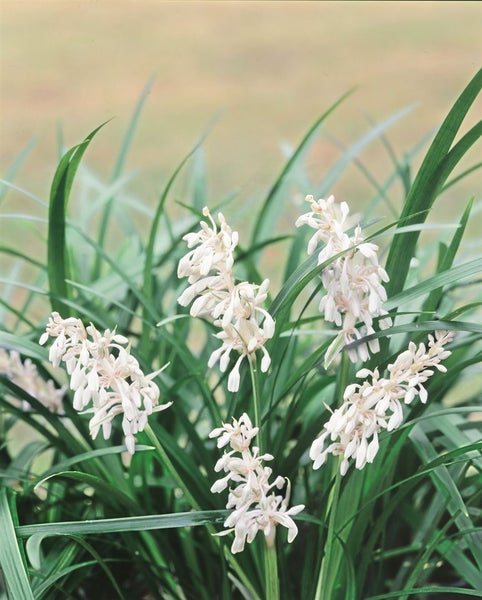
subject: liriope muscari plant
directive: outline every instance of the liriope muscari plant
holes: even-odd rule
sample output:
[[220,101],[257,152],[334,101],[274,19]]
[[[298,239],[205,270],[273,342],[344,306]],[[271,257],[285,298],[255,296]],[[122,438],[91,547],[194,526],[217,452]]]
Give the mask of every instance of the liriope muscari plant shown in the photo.
[[[88,597],[80,573],[101,565],[118,597],[210,598],[214,597],[339,599],[380,598],[379,591],[406,597],[442,589],[437,564],[450,565],[457,590],[482,588],[477,478],[480,474],[480,438],[473,433],[478,412],[439,404],[462,371],[480,363],[480,325],[457,319],[479,309],[480,297],[461,308],[449,304],[461,278],[480,273],[480,260],[452,267],[470,212],[470,202],[450,243],[439,245],[435,276],[427,282],[412,276],[407,292],[405,278],[415,258],[415,245],[426,214],[453,167],[477,136],[474,128],[450,149],[447,135],[438,136],[409,192],[400,220],[373,235],[334,196],[306,197],[310,210],[291,220],[292,255],[279,293],[271,301],[276,276],[264,277],[257,258],[263,249],[282,240],[264,240],[262,233],[284,174],[265,201],[250,249],[221,213],[195,203],[201,226],[169,223],[169,236],[157,236],[171,179],[155,212],[148,244],[130,248],[144,253],[144,261],[111,258],[102,246],[112,205],[109,201],[95,242],[63,213],[73,174],[92,135],[63,159],[53,185],[49,226],[48,297],[52,308],[42,311],[48,321],[42,334],[34,321],[28,339],[1,334],[0,363],[1,405],[15,418],[0,419],[7,432],[16,418],[39,430],[45,440],[30,442],[0,475],[21,499],[39,498],[40,529],[19,525],[4,490],[0,490],[0,518],[6,542],[0,541],[0,563],[18,596],[29,600],[30,581],[15,536],[34,537],[27,547],[34,589],[42,598],[51,590]],[[83,248],[68,247],[64,239],[72,228],[95,255],[90,290]],[[475,92],[470,86],[458,106],[444,132],[457,130]],[[398,228],[384,262],[380,240],[393,227]],[[29,468],[38,450],[52,452],[37,473]],[[49,534],[70,536],[63,546],[42,542],[48,565],[39,545]],[[298,315],[296,302],[309,298]],[[311,230],[306,259],[304,237]],[[120,545],[112,532],[127,537]],[[90,546],[87,535],[98,533]]]
[[[269,279],[258,284],[236,280],[234,252],[239,238],[219,212],[217,224],[206,207],[202,212],[209,222],[201,221],[200,231],[186,234],[184,238],[189,250],[179,261],[177,272],[179,278],[187,277],[189,285],[177,299],[183,307],[191,304],[190,316],[207,318],[219,331],[213,336],[222,343],[211,355],[205,367],[212,369],[218,362],[222,373],[230,367],[227,388],[230,393],[239,392],[241,367],[245,358],[250,370],[256,367],[256,352],[261,351],[261,373],[270,378],[271,358],[266,345],[275,333],[275,320],[263,306],[268,296]],[[102,333],[92,324],[85,325],[78,317],[63,317],[54,310],[40,339],[41,346],[54,338],[48,352],[53,368],[65,363],[75,410],[90,413],[89,432],[94,440],[101,428],[105,441],[111,436],[113,419],[120,414],[126,447],[132,456],[136,448],[136,435],[144,430],[150,416],[171,406],[171,400],[159,405],[160,391],[153,379],[164,369],[145,375],[130,350],[129,340],[121,333],[107,329]],[[364,341],[365,336],[375,333],[374,320],[383,330],[393,324],[383,305],[387,295],[382,283],[389,281],[387,273],[379,264],[376,244],[364,241],[360,225],[353,227],[346,202],[338,204],[333,196],[315,201],[312,196],[306,196],[312,210],[299,217],[295,226],[307,225],[316,230],[308,244],[308,255],[318,252],[317,264],[327,263],[319,274],[325,291],[318,306],[325,320],[341,329],[328,349],[334,361],[347,345],[347,354],[353,363],[366,361],[381,350],[377,339]],[[355,375],[362,383],[351,383],[344,389],[342,406],[328,409],[331,415],[311,444],[309,455],[315,470],[325,465],[328,455],[339,456],[339,473],[345,476],[352,462],[358,471],[375,460],[379,447],[379,434],[398,429],[404,420],[403,405],[410,405],[417,396],[425,404],[429,396],[424,384],[436,371],[446,372],[441,362],[451,354],[445,347],[455,338],[450,331],[435,331],[426,345],[412,342],[387,368],[388,376],[384,378],[378,369],[360,368]],[[302,503],[290,507],[291,482],[265,464],[275,458],[265,447],[250,445],[261,429],[259,399],[255,397],[253,406],[254,426],[247,412],[213,429],[208,437],[217,439],[218,449],[229,447],[213,466],[214,471],[226,473],[211,486],[212,493],[228,492],[224,529],[217,536],[234,535],[230,552],[238,554],[262,531],[268,552],[275,552],[276,529],[280,525],[287,529],[287,542],[292,543],[299,532],[293,518],[306,508]],[[61,398],[66,387],[56,388],[50,380],[45,384],[30,361],[21,362],[18,353],[0,353],[0,370],[52,410],[62,414]],[[278,575],[272,560],[267,560],[267,589],[276,597]]]
[[[274,334],[275,322],[268,312],[259,305],[265,300],[269,282],[266,278],[260,287],[246,282],[236,283],[233,273],[234,253],[240,235],[228,225],[222,213],[218,214],[219,230],[206,206],[202,213],[210,219],[211,226],[202,220],[200,232],[185,234],[184,239],[191,250],[179,262],[178,277],[187,277],[190,284],[177,300],[182,305],[192,304],[190,315],[210,318],[222,331],[216,335],[224,344],[211,355],[207,366],[212,367],[220,356],[220,371],[226,371],[231,351],[237,351],[239,356],[229,376],[228,390],[234,392],[239,389],[241,360],[246,356],[251,366],[258,348],[264,353],[260,368],[265,374],[271,363],[265,344]],[[428,350],[423,343],[416,346],[413,342],[387,367],[389,378],[381,378],[378,370],[359,369],[356,376],[364,382],[348,385],[343,394],[343,405],[334,410],[329,420],[322,426],[320,435],[314,440],[309,453],[315,470],[325,464],[328,453],[340,457],[340,474],[345,475],[353,459],[357,470],[374,461],[379,447],[378,433],[397,429],[403,422],[402,403],[409,405],[418,395],[422,403],[427,403],[427,392],[423,385],[436,370],[446,372],[441,362],[451,354],[444,346],[453,340],[453,332],[439,331],[429,337]],[[335,323],[342,330],[331,345],[338,344],[340,335],[345,346],[374,332],[373,323],[376,318],[381,328],[389,328],[392,322],[382,304],[387,298],[383,283],[390,279],[379,263],[376,244],[364,241],[360,225],[355,226],[353,236],[346,233],[351,227],[347,202],[337,203],[333,195],[316,201],[309,194],[306,198],[312,210],[296,219],[296,227],[307,224],[316,231],[309,241],[307,251],[310,256],[319,248],[318,264],[329,262],[320,274],[325,291],[319,306],[326,321]],[[260,454],[260,447],[250,448],[250,443],[261,427],[261,422],[254,426],[245,412],[238,421],[233,415],[233,425],[225,424],[211,432],[210,437],[218,437],[218,448],[230,445],[231,449],[216,462],[215,471],[223,470],[228,474],[212,486],[211,491],[220,492],[232,482],[226,507],[234,511],[226,518],[224,535],[234,530],[233,553],[243,551],[246,541],[252,542],[258,531],[263,531],[268,545],[273,546],[276,525],[281,524],[288,528],[288,542],[293,542],[298,530],[290,516],[303,511],[303,504],[287,509],[290,492],[289,481],[286,497],[276,496],[271,488],[284,488],[284,479],[280,475],[270,484],[271,469],[262,463],[273,458],[269,453]],[[364,361],[381,349],[376,338],[347,351],[351,362]],[[259,408],[254,406],[255,413],[259,418]]]
[[[228,369],[232,352],[239,354],[228,376],[228,391],[239,391],[241,365],[244,358],[253,366],[257,350],[262,351],[261,370],[266,375],[272,361],[264,344],[274,335],[275,321],[263,306],[270,285],[267,278],[260,285],[236,280],[233,271],[239,234],[228,225],[222,213],[218,213],[219,229],[206,206],[202,212],[209,222],[201,221],[200,231],[186,234],[184,238],[190,250],[179,262],[178,277],[188,277],[189,285],[177,300],[183,307],[191,303],[190,315],[210,319],[221,332],[214,334],[223,344],[210,355],[207,368],[219,362],[222,373]],[[94,413],[88,425],[93,440],[101,428],[105,440],[111,436],[113,418],[121,414],[126,446],[130,454],[135,453],[135,435],[145,429],[149,415],[167,409],[172,403],[159,404],[160,390],[153,380],[163,369],[145,375],[127,347],[128,339],[115,331],[99,332],[92,324],[85,326],[79,318],[63,318],[54,311],[40,340],[41,345],[54,338],[49,350],[49,359],[55,368],[63,361],[70,378],[74,410]],[[340,457],[340,473],[345,476],[352,460],[357,470],[374,461],[379,447],[379,433],[399,428],[403,421],[402,404],[410,405],[417,395],[423,404],[427,402],[427,392],[423,385],[436,370],[446,372],[441,362],[451,354],[444,346],[453,340],[453,332],[438,331],[429,338],[428,346],[412,343],[387,367],[388,377],[381,377],[378,370],[360,369],[355,375],[364,382],[349,384],[343,394],[343,404],[335,409],[312,444],[309,454],[315,469],[320,469],[329,454]],[[373,322],[376,318],[383,329],[391,326],[391,320],[382,306],[387,297],[382,283],[388,281],[388,276],[378,262],[377,245],[364,241],[360,225],[355,226],[353,236],[346,233],[351,227],[347,202],[336,203],[334,196],[316,201],[310,195],[306,198],[312,210],[298,218],[296,226],[307,225],[316,230],[306,249],[310,256],[319,248],[318,265],[330,261],[320,274],[325,291],[319,304],[325,320],[338,326],[345,346],[374,332]],[[238,553],[262,531],[269,546],[274,546],[276,526],[281,524],[288,529],[288,543],[293,541],[299,531],[291,516],[302,512],[303,504],[288,508],[291,484],[279,475],[270,483],[272,469],[264,464],[275,457],[256,446],[249,448],[262,423],[253,426],[249,416],[244,412],[239,419],[214,429],[209,437],[218,439],[217,448],[230,447],[214,466],[216,472],[223,470],[227,474],[212,486],[211,491],[218,493],[230,488],[226,509],[233,509],[225,521],[223,535],[235,532],[232,553]],[[379,350],[378,340],[361,343],[347,354],[352,362],[365,361]],[[15,354],[9,361],[19,364]],[[56,398],[64,390],[55,390]]]

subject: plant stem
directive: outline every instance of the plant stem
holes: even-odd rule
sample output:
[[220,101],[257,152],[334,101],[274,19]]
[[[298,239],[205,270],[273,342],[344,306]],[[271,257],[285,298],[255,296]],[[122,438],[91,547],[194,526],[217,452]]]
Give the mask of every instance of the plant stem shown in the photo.
[[[335,480],[328,500],[329,520],[327,536],[325,544],[324,552],[314,600],[331,600],[333,596],[333,585],[336,580],[336,573],[330,573],[333,543],[335,538],[335,533],[337,509],[341,484],[341,474],[338,467],[335,477]],[[336,465],[339,467],[339,460]]]
[[[266,600],[279,600],[279,583],[275,535],[275,530],[272,531],[273,536],[266,538],[266,543],[263,548],[264,560],[265,594]],[[257,364],[255,356],[250,357],[249,364],[252,387],[254,414],[254,425],[259,428],[258,437],[258,441],[259,453],[262,454],[264,447],[264,438],[261,420],[261,412],[259,388]]]
[[266,544],[264,549],[265,569],[265,586],[266,600],[279,600],[279,582],[277,562],[277,557],[275,539],[266,539]]
[[[329,515],[327,536],[325,542],[324,553],[320,570],[315,596],[315,600],[331,600],[333,597],[333,588],[336,582],[336,578],[338,569],[338,561],[333,566],[333,546],[336,535],[335,530],[337,523],[337,510],[340,492],[342,476],[340,472],[340,459],[335,461],[333,465],[333,472],[334,482],[329,495],[326,512],[327,517]],[[339,406],[343,401],[343,394],[347,383],[349,372],[349,361],[346,352],[342,354],[340,368],[338,374],[335,392],[335,398],[339,399]]]
[[[155,447],[162,464],[168,470],[178,486],[183,492],[187,500],[194,509],[201,510],[201,508],[190,493],[188,488],[182,480],[169,457],[149,424],[147,423],[144,430],[150,441]],[[261,600],[251,582],[231,552],[227,551],[223,548],[224,554],[234,571],[238,576],[240,580],[249,591],[253,600]],[[221,543],[220,538],[214,535],[215,531],[214,526],[208,523],[207,528],[211,535],[211,539],[216,546],[220,549]]]
[[254,425],[259,428],[258,437],[258,441],[259,453],[262,454],[264,446],[263,442],[264,438],[261,425],[261,412],[259,391],[258,375],[256,357],[251,355],[249,358],[249,364],[252,387],[254,414]]
[[191,506],[193,508],[197,510],[201,510],[201,508],[195,500],[174,466],[172,462],[148,422],[144,430],[152,444],[154,445],[164,467],[167,468],[173,478],[178,486],[184,493],[188,502]]

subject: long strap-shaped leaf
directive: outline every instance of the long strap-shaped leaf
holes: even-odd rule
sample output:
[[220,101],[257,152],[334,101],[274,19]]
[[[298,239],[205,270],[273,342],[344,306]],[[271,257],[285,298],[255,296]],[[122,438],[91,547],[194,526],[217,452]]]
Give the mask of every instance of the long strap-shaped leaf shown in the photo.
[[[146,84],[136,105],[123,138],[120,150],[112,173],[111,182],[112,183],[119,179],[123,170],[127,154],[133,138],[143,107],[152,87],[155,77],[151,76]],[[111,195],[105,205],[101,218],[99,230],[98,245],[103,248],[104,246],[107,229],[115,197]],[[96,257],[92,274],[92,280],[98,279],[101,271],[101,261],[100,257]]]
[[105,123],[104,123],[89,134],[82,143],[68,150],[61,159],[54,176],[50,192],[48,235],[48,275],[52,309],[61,313],[65,307],[63,300],[69,298],[69,292],[67,281],[70,277],[66,244],[66,212],[71,189],[75,175],[83,155],[94,136]]
[[[459,226],[456,231],[449,246],[447,248],[442,257],[437,269],[438,273],[446,271],[451,268],[465,231],[468,222],[474,199],[473,196],[468,204],[460,221]],[[443,295],[443,287],[439,287],[431,290],[423,305],[422,312],[427,313],[436,310]],[[418,320],[421,320],[421,315]]]
[[273,185],[269,191],[256,222],[253,232],[251,242],[252,246],[258,243],[263,239],[265,231],[269,226],[270,220],[270,211],[279,190],[293,167],[302,155],[318,130],[320,126],[326,119],[345,99],[351,92],[351,90],[342,96],[324,113],[318,118],[306,134],[297,148],[287,162]]
[[120,532],[143,531],[160,529],[181,528],[197,526],[223,522],[229,513],[227,510],[211,510],[207,511],[197,511],[155,515],[123,517],[119,518],[74,521],[18,526],[15,533],[20,537],[29,537],[33,535],[51,536],[60,535],[71,535],[76,534],[81,535]]
[[[480,136],[482,123],[477,124],[464,136],[462,144],[458,143],[450,152],[451,146],[468,111],[482,89],[482,68],[470,82],[457,100],[442,124],[419,170],[408,195],[401,214],[401,222],[405,225],[424,222],[428,212],[452,170],[466,152]],[[386,269],[390,277],[390,281],[387,285],[387,290],[389,297],[400,292],[403,288],[419,235],[419,230],[395,236],[391,246],[386,265]]]
[[6,488],[1,488],[0,493],[0,567],[3,572],[9,596],[14,599],[29,600],[33,600],[34,598],[28,577],[18,543],[13,520],[8,501]]
[[[149,238],[145,254],[144,274],[143,281],[143,292],[145,297],[151,299],[152,295],[153,282],[152,275],[154,252],[154,247],[160,221],[166,200],[174,182],[182,169],[187,162],[200,146],[204,140],[202,137],[194,146],[190,152],[184,157],[177,167],[168,181],[160,197],[152,223],[149,235]],[[141,340],[141,346],[145,351],[148,347],[149,325],[149,315],[144,305],[143,314],[144,319]]]

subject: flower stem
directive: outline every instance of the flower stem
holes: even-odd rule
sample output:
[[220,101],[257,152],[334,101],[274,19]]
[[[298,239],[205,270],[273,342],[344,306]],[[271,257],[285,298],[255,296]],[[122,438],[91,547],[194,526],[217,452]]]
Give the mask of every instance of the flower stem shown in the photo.
[[[279,600],[279,583],[276,548],[275,537],[275,529],[272,536],[266,538],[266,543],[263,548],[264,560],[265,592],[265,596],[266,600]],[[259,388],[257,364],[255,356],[250,356],[249,364],[252,387],[254,414],[254,425],[259,428],[257,444],[258,442],[259,452],[262,455],[264,447],[264,438],[261,420],[261,412]]]
[[[161,463],[169,472],[178,486],[183,492],[189,504],[196,510],[201,510],[200,506],[190,493],[188,488],[180,477],[168,455],[149,424],[147,423],[144,430],[150,441],[156,449]],[[246,575],[236,559],[231,552],[223,551],[232,568],[244,585],[249,591],[253,600],[261,600],[256,592],[249,579]],[[215,534],[214,526],[208,523],[207,528],[210,534],[213,544],[219,548],[222,544],[219,538]]]
[[149,424],[147,423],[144,430],[148,437],[150,442],[153,444],[161,460],[161,464],[167,469],[179,487],[185,495],[187,501],[191,507],[197,510],[201,510],[201,508],[192,495],[182,479],[179,475],[168,455]]
[[[340,460],[334,461],[333,468],[333,474],[334,482],[330,492],[327,504],[326,513],[328,517],[328,529],[325,543],[324,552],[315,595],[315,600],[330,600],[333,596],[333,588],[336,582],[337,571],[333,572],[333,547],[336,535],[335,531],[337,519],[337,509],[338,507],[342,476],[340,472]],[[347,354],[343,353],[336,386],[335,394],[335,398],[339,399],[340,405],[343,401],[343,393],[347,383],[349,372],[349,362]]]
[[[335,533],[337,509],[341,484],[341,474],[338,467],[335,478],[330,494],[328,501],[329,519],[328,530],[320,572],[315,595],[315,600],[330,600],[333,596],[332,594],[333,590],[332,588],[335,582],[336,573],[332,573],[330,568],[332,556],[332,550],[335,537]],[[339,460],[336,465],[339,467]]]
[[265,569],[265,588],[266,600],[279,600],[279,582],[277,562],[276,544],[274,539],[266,539],[266,544],[264,549]]
[[262,454],[264,446],[264,437],[261,425],[261,412],[259,392],[259,388],[257,364],[255,356],[250,357],[249,364],[252,387],[254,414],[254,425],[259,428],[258,437],[258,441],[259,453]]

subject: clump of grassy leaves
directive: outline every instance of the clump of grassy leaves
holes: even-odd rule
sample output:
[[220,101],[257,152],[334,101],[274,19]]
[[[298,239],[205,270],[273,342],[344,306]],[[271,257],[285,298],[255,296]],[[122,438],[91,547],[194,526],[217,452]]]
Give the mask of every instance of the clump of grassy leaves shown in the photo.
[[[293,502],[307,505],[297,518],[300,533],[291,546],[282,530],[276,535],[281,598],[371,599],[477,596],[482,588],[481,439],[480,373],[482,329],[480,322],[482,257],[463,235],[470,220],[480,217],[480,205],[457,195],[457,181],[474,174],[476,165],[457,171],[481,136],[482,122],[463,132],[463,121],[481,91],[482,75],[480,71],[460,95],[436,134],[413,181],[409,164],[419,146],[401,160],[389,145],[385,132],[400,114],[376,126],[350,148],[320,182],[309,181],[302,157],[322,124],[339,106],[341,100],[326,111],[307,133],[262,201],[252,207],[258,212],[250,243],[241,241],[237,262],[251,282],[271,277],[276,283],[268,311],[276,318],[276,337],[267,345],[272,357],[271,374],[259,378],[264,446],[274,457],[273,470],[291,479]],[[197,228],[203,205],[217,208],[207,196],[199,145],[183,159],[165,186],[153,211],[123,193],[125,159],[145,95],[142,97],[122,145],[111,182],[103,186],[80,162],[95,136],[108,130],[99,128],[63,155],[54,176],[48,204],[34,198],[45,216],[1,214],[13,228],[21,219],[31,224],[29,241],[23,229],[20,244],[1,242],[7,272],[2,277],[0,346],[32,359],[43,376],[65,384],[60,371],[47,370],[47,351],[37,343],[51,309],[122,333],[132,340],[132,351],[148,372],[170,363],[157,378],[162,402],[173,401],[171,408],[149,422],[164,451],[159,453],[145,433],[139,434],[137,452],[126,465],[121,431],[115,429],[111,440],[90,440],[86,416],[74,413],[69,392],[64,397],[65,417],[56,416],[6,376],[0,376],[0,563],[5,588],[10,598],[197,598],[266,598],[261,539],[256,539],[242,554],[231,555],[229,538],[212,537],[226,519],[223,498],[208,491],[216,478],[213,468],[220,454],[207,433],[251,407],[250,373],[244,373],[239,393],[229,394],[225,376],[205,367],[216,342],[211,324],[192,319],[176,300],[185,283],[177,280],[177,262],[186,250],[182,235]],[[334,478],[330,465],[314,473],[306,453],[348,384],[354,381],[355,368],[325,367],[324,352],[335,334],[321,320],[314,297],[320,268],[305,256],[305,232],[295,230],[288,236],[277,236],[277,215],[292,213],[292,190],[318,197],[329,192],[349,164],[359,165],[375,187],[365,219],[394,206],[394,183],[402,183],[401,211],[392,223],[371,223],[372,238],[387,251],[386,268],[390,277],[387,306],[395,324],[379,334],[383,350],[369,364],[383,369],[410,341],[421,342],[436,328],[457,331],[446,373],[430,380],[428,405],[414,408],[403,428],[382,438],[379,456],[362,471],[351,470],[341,483],[335,513],[330,499]],[[357,155],[368,143],[382,139],[394,162],[384,182],[375,182]],[[458,203],[461,217],[450,229],[425,222],[445,201]],[[177,177],[194,161],[188,197],[182,198],[182,211],[173,192]],[[317,591],[318,576],[329,538],[329,573]],[[260,257],[285,256],[285,265],[267,259],[274,273],[259,273]],[[17,400],[28,400],[33,411],[22,412]],[[2,198],[16,186],[3,181]],[[46,248],[33,256],[31,243]],[[427,229],[435,229],[436,241],[426,236]]]

